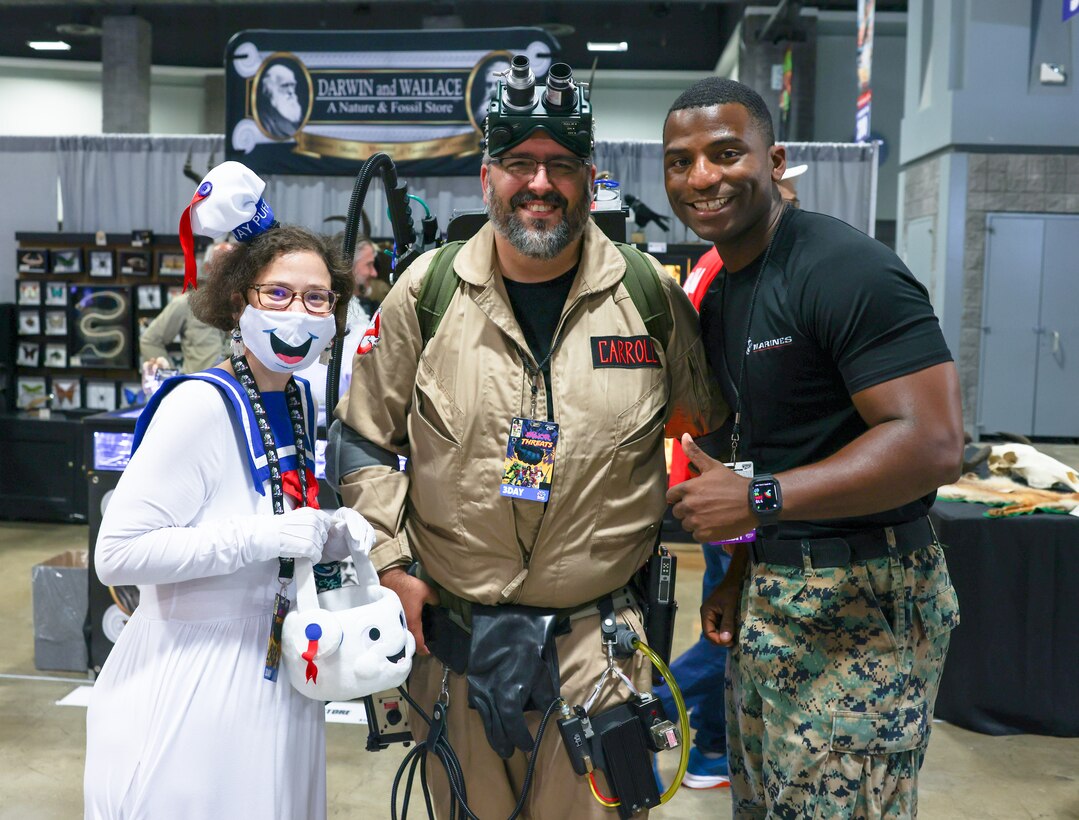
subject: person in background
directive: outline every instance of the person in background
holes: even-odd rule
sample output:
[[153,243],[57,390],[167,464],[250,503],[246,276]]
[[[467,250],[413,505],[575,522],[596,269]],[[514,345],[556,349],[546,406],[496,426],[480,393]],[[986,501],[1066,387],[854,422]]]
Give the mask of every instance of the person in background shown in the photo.
[[291,577],[294,559],[334,561],[367,550],[374,535],[363,517],[347,507],[331,515],[317,508],[318,483],[314,473],[315,408],[308,387],[292,373],[319,353],[341,329],[352,283],[331,244],[302,228],[277,225],[261,198],[264,183],[240,163],[228,162],[210,171],[199,190],[210,193],[191,206],[190,231],[215,236],[231,231],[246,240],[213,259],[211,275],[191,299],[192,312],[210,327],[234,332],[232,357],[212,369],[167,380],[138,418],[131,457],[103,517],[95,551],[96,571],[105,585],[139,585],[141,602],[119,636],[95,684],[88,711],[84,791],[86,820],[126,818],[250,818],[318,820],[326,816],[324,705],[299,694],[278,671],[279,654],[270,647],[271,623],[296,595]]
[[[701,543],[732,539],[754,531],[754,540],[735,546],[729,573],[701,607],[703,631],[711,641],[730,648],[727,676],[727,737],[735,818],[864,816],[911,817],[917,815],[917,776],[928,744],[936,693],[958,607],[943,554],[927,516],[936,488],[960,475],[963,434],[957,372],[924,289],[890,249],[837,219],[789,207],[778,187],[786,167],[785,149],[775,144],[770,115],[760,95],[741,83],[713,77],[694,84],[673,103],[663,130],[665,186],[674,212],[696,235],[713,242],[725,265],[702,299],[700,320],[711,369],[734,412],[734,422],[715,460],[686,435],[682,446],[700,474],[668,490],[674,514]],[[748,479],[723,466],[726,461],[752,461],[756,475]]]
[[224,360],[228,354],[227,334],[204,323],[193,315],[190,304],[190,293],[183,293],[173,299],[149,324],[138,339],[143,376],[151,375],[159,369],[173,369],[166,347],[176,338],[180,338],[182,360],[180,368],[181,373],[187,374],[206,369]]
[[[362,313],[362,319],[357,312],[358,321],[365,329],[372,319],[381,299],[373,299],[370,292],[373,284],[378,281],[378,270],[376,264],[378,249],[376,244],[370,239],[363,237],[356,242],[352,271],[355,284],[354,292],[350,303]],[[351,328],[354,311],[350,308],[349,324]]]
[[371,281],[368,286],[367,293],[369,300],[379,306],[388,294],[391,287],[389,283],[383,279],[379,278]]

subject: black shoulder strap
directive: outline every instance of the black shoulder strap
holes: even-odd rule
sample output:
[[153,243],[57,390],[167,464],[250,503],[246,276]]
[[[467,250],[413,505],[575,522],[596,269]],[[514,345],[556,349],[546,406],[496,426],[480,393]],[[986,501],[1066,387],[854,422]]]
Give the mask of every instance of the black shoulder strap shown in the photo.
[[418,294],[417,307],[417,314],[420,326],[423,346],[435,335],[459,281],[453,267],[455,258],[465,241],[454,241],[443,245],[437,252],[426,272]]

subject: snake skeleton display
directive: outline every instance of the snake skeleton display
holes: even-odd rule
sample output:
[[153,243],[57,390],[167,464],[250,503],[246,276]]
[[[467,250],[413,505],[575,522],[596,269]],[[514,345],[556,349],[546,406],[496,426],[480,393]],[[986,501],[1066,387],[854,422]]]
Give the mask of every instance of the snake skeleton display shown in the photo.
[[95,304],[94,309],[84,312],[78,320],[78,329],[85,343],[77,355],[81,357],[85,353],[89,352],[100,359],[105,360],[115,357],[123,351],[128,337],[121,328],[114,326],[96,326],[97,322],[104,323],[109,322],[123,316],[127,309],[127,300],[122,294],[112,291],[100,291],[85,295],[76,305],[81,313],[94,299],[111,300],[116,304],[114,309],[103,309]]

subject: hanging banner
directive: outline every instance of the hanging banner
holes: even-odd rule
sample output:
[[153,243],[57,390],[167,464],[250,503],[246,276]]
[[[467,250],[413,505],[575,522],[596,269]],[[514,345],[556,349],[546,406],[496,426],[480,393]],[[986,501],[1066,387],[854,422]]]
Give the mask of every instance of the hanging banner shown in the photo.
[[1070,18],[1079,14],[1079,0],[1063,0],[1062,20],[1065,21],[1069,20]]
[[865,142],[870,140],[870,127],[872,94],[871,87],[871,77],[875,8],[875,0],[858,0],[857,11],[857,68],[858,90],[855,136],[855,142]]
[[479,170],[484,113],[501,73],[507,71],[513,55],[526,54],[538,79],[545,75],[558,52],[558,42],[542,29],[513,28],[467,30],[346,32],[246,30],[232,36],[226,50],[226,158],[241,162],[260,174],[353,175],[372,154],[383,151],[392,158],[402,174],[425,176],[474,175]]

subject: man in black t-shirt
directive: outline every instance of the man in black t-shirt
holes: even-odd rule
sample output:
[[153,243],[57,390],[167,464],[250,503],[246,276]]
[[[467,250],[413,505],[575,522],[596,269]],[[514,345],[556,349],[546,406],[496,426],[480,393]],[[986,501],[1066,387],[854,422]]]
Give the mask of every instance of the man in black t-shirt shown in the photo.
[[756,529],[756,540],[736,546],[728,578],[702,606],[703,630],[714,642],[732,647],[727,684],[728,748],[735,817],[913,816],[917,809],[916,776],[927,744],[936,692],[951,629],[958,621],[958,607],[940,547],[926,517],[935,489],[959,476],[963,439],[957,373],[924,289],[891,251],[840,221],[785,206],[777,186],[786,166],[785,151],[775,143],[767,107],[754,91],[736,82],[711,77],[692,86],[672,106],[664,127],[664,180],[674,213],[698,235],[714,243],[725,264],[701,304],[702,331],[711,369],[735,415],[715,444],[721,460],[753,461],[756,478],[745,479],[704,453],[687,435],[682,446],[702,474],[669,490],[675,514],[700,542],[728,539]]

